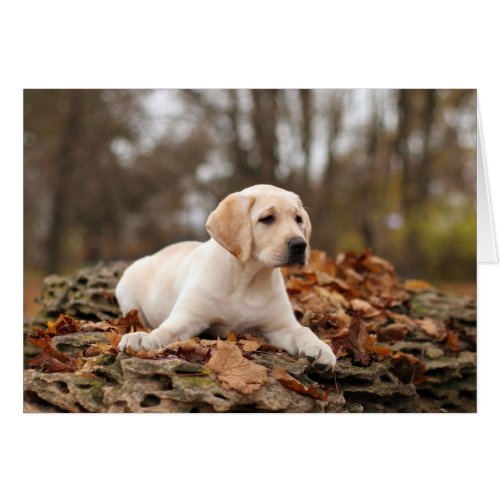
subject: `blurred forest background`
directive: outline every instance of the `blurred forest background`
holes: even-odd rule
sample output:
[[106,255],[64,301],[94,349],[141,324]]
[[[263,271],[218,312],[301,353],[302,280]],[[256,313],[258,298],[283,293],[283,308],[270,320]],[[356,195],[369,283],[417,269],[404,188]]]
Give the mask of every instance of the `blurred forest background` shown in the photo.
[[257,183],[271,183],[298,193],[308,208],[313,224],[312,246],[326,251],[331,255],[348,250],[360,251],[370,246],[376,254],[389,259],[403,276],[444,282],[474,291],[476,272],[476,92],[472,90],[259,90],[24,90],[24,223],[25,309],[30,307],[31,297],[38,292],[43,274],[65,272],[99,260],[132,259],[158,250],[166,244],[187,239],[208,239],[204,226],[207,215],[226,194]]

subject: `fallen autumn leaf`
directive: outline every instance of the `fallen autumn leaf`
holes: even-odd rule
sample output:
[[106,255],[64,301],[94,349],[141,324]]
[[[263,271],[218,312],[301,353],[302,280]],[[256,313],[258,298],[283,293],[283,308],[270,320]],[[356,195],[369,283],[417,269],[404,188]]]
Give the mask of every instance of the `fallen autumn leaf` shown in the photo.
[[264,367],[244,358],[240,350],[236,345],[218,340],[216,344],[214,353],[206,365],[210,369],[216,373],[218,378],[226,389],[233,389],[243,394],[250,394],[260,388],[267,381],[267,369]]

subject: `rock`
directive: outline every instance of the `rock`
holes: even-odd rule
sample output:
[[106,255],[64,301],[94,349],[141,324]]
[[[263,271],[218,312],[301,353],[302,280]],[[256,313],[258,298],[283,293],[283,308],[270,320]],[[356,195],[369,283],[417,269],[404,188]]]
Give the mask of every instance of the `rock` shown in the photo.
[[[84,357],[81,370],[73,373],[47,373],[33,369],[24,370],[24,412],[353,412],[475,412],[476,408],[475,302],[471,298],[451,296],[429,286],[408,291],[410,313],[403,304],[397,307],[397,313],[409,315],[404,338],[383,344],[389,353],[402,353],[416,357],[424,373],[420,383],[403,383],[392,370],[390,357],[381,361],[372,360],[368,366],[358,366],[348,357],[341,357],[338,361],[334,379],[324,380],[313,372],[305,361],[283,352],[262,349],[244,354],[270,371],[278,364],[302,384],[319,388],[324,397],[301,394],[288,389],[272,377],[259,389],[248,395],[222,387],[215,374],[201,362],[189,362],[172,355],[159,359],[143,359],[123,353],[116,356],[110,345],[103,351],[96,350],[95,344],[109,344],[108,336],[103,331],[87,331],[53,336],[51,344],[61,355],[73,358]],[[82,320],[95,321],[112,319],[120,315],[113,289],[127,265],[125,261],[83,269],[70,276],[50,276],[45,279],[41,299],[43,310],[34,323],[42,324],[55,319],[60,312]],[[460,334],[455,338],[433,338],[420,329],[411,329],[413,318],[428,318],[438,320],[446,336],[447,328]],[[25,365],[41,351],[39,347],[24,343]],[[321,286],[337,286],[335,279],[321,276]],[[33,331],[32,325],[25,325],[25,334]],[[339,321],[343,318],[334,314],[332,321]],[[313,317],[318,319],[318,311]]]
[[475,325],[476,321],[476,308],[475,301],[472,297],[464,296],[457,296],[441,292],[433,288],[423,290],[418,293],[413,292],[411,300],[412,310],[415,316],[423,318],[429,316],[435,319],[446,319],[453,318],[462,322]]
[[47,411],[70,412],[99,412],[102,408],[104,382],[97,378],[92,376],[87,377],[78,374],[68,373],[44,373],[29,369],[24,371],[25,411]]
[[41,313],[33,320],[39,324],[45,324],[48,319],[55,319],[61,312],[77,319],[100,320],[107,320],[115,318],[121,314],[114,294],[114,290],[119,279],[130,263],[123,261],[118,261],[106,265],[102,263],[82,269],[76,273],[68,276],[54,275],[47,276],[43,282],[41,296],[39,300],[43,307]]
[[347,379],[347,381],[364,382],[371,382],[376,380],[388,372],[387,368],[381,363],[374,363],[366,367],[355,366],[350,362],[346,360],[338,360],[336,368],[336,376],[338,380]]
[[109,342],[105,332],[86,332],[84,333],[80,333],[68,334],[56,336],[52,339],[52,343],[55,348],[61,352],[65,353],[74,354],[98,342]]
[[116,412],[255,412],[335,412],[342,411],[345,401],[341,395],[330,395],[328,401],[321,401],[286,390],[277,380],[272,379],[257,391],[248,397],[233,390],[226,390],[218,383],[216,375],[202,365],[187,363],[177,359],[155,360],[140,359],[124,355],[116,361],[117,366],[107,366],[96,372],[96,376],[83,376],[77,373],[44,373],[34,370],[25,370],[24,382],[25,398],[25,411]]

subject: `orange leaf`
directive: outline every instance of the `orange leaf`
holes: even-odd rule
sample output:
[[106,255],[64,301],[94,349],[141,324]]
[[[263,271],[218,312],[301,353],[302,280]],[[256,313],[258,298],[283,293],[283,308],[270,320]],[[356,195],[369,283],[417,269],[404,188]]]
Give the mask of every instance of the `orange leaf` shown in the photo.
[[451,332],[447,332],[446,339],[446,343],[450,350],[454,352],[456,352],[460,351],[459,339],[459,335],[457,333],[453,332],[449,331]]
[[369,336],[366,342],[366,348],[367,352],[375,354],[378,360],[381,361],[391,356],[393,352],[389,348],[381,345],[375,345],[378,339],[377,335],[369,335]]
[[46,334],[59,335],[78,332],[80,328],[77,320],[68,315],[60,314],[56,321],[54,322],[47,321],[47,325],[48,327],[45,331]]
[[237,342],[238,340],[238,338],[235,332],[233,331],[232,331],[227,335],[226,340],[230,342]]
[[122,337],[123,336],[113,331],[111,331],[106,333],[106,336],[113,349],[117,352],[118,352],[118,346],[120,341]]
[[257,342],[249,340],[247,340],[241,339],[243,340],[239,340],[238,345],[240,345],[241,346],[243,351],[246,352],[254,352],[258,350],[261,344]]
[[146,329],[142,323],[139,318],[138,311],[134,309],[130,311],[123,317],[118,318],[112,321],[111,324],[116,327],[117,333],[123,334],[124,333],[128,333],[136,331],[149,331],[149,329]]
[[419,291],[423,289],[432,288],[431,284],[425,281],[419,280],[407,280],[404,282],[404,286],[407,290],[412,291]]

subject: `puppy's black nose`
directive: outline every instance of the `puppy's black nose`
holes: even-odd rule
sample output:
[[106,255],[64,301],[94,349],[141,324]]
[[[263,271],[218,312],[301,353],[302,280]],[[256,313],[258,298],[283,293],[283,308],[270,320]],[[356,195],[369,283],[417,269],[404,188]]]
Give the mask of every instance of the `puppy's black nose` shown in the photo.
[[302,238],[298,237],[296,237],[289,240],[288,245],[290,252],[295,255],[299,255],[303,254],[307,246],[307,242]]

